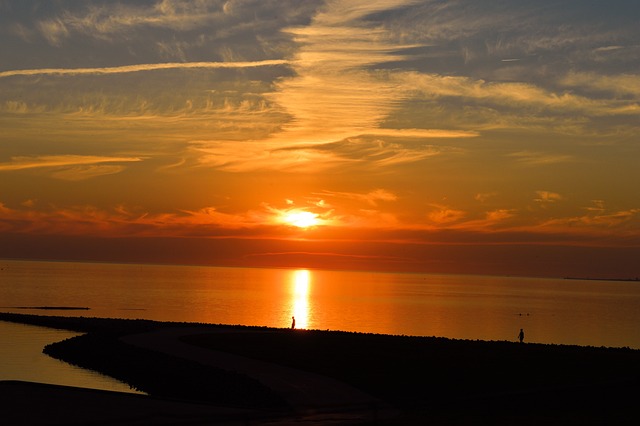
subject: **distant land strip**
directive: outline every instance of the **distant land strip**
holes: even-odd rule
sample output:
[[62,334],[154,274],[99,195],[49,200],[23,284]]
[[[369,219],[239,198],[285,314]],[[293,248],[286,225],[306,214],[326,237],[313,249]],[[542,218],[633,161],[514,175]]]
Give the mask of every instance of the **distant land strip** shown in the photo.
[[88,307],[84,307],[62,306],[18,306],[16,307],[8,307],[6,308],[15,309],[20,309],[27,310],[25,309],[44,310],[90,310],[90,308]]
[[640,277],[630,278],[599,278],[579,277],[564,277],[565,280],[575,280],[596,281],[608,281],[629,282],[640,282]]

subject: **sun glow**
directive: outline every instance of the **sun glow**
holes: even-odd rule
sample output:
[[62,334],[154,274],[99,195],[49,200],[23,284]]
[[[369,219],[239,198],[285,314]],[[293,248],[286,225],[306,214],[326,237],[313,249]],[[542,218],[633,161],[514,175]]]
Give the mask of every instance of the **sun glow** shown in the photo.
[[321,224],[317,214],[305,211],[295,210],[297,211],[290,211],[283,214],[282,220],[284,223],[301,228],[307,228]]

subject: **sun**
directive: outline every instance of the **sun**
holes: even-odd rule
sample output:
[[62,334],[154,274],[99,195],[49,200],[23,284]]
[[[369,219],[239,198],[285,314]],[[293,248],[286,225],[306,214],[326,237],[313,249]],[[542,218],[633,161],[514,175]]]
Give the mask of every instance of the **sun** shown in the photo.
[[296,227],[303,228],[307,228],[315,226],[320,224],[320,220],[317,214],[305,211],[290,211],[283,214],[282,220],[283,222]]

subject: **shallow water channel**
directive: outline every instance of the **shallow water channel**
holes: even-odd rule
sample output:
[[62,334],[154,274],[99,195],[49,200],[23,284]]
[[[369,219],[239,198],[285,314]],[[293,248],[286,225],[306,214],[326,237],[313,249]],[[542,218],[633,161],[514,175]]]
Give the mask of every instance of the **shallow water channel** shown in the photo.
[[42,353],[44,346],[78,335],[79,333],[0,321],[0,380],[17,380],[113,391],[135,393],[141,393],[114,379],[95,372],[77,367],[50,357]]

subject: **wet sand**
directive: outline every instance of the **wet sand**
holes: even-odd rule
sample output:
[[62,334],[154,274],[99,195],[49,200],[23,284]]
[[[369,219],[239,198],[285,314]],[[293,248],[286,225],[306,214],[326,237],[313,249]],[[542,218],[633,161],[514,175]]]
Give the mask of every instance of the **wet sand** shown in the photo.
[[[150,393],[150,397],[14,382],[0,382],[6,424],[88,424],[87,418],[98,424],[278,424],[419,424],[452,425],[481,424],[633,424],[638,421],[636,405],[640,394],[640,350],[473,341],[321,331],[274,329],[269,328],[105,319],[0,314],[0,319],[84,332],[90,337],[48,349],[57,357],[104,372]],[[140,375],[140,362],[150,371]],[[178,369],[178,377],[167,374]]]

